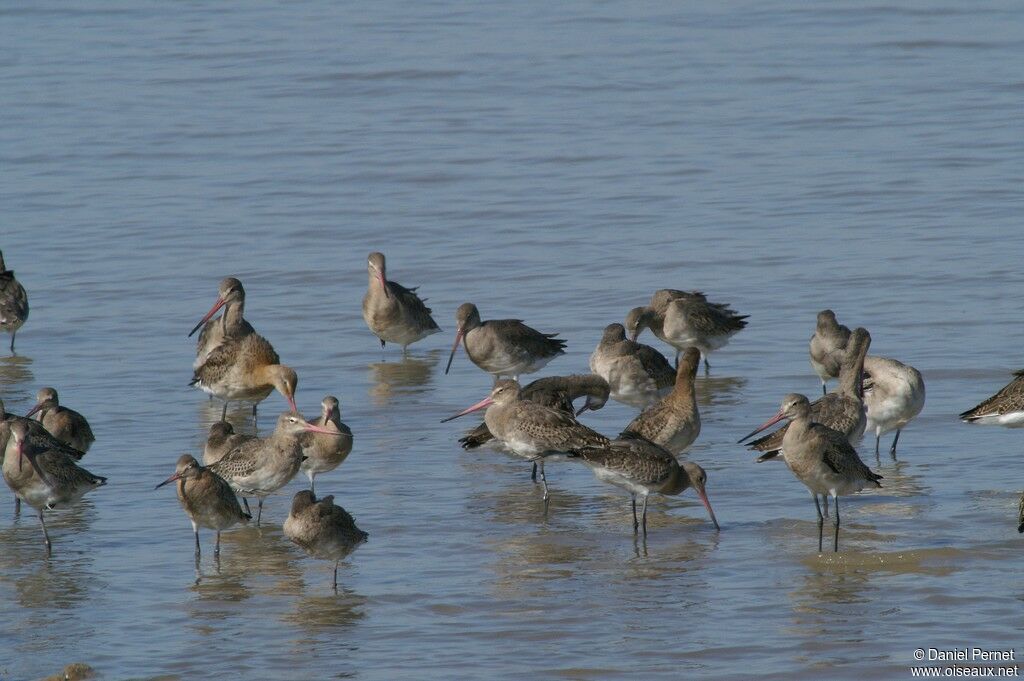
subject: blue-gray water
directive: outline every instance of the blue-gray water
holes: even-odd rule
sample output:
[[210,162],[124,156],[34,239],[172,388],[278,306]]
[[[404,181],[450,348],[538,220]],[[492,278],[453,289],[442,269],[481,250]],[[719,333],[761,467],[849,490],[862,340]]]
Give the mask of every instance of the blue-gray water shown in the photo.
[[[22,414],[43,384],[90,418],[98,440],[83,463],[111,483],[49,521],[55,555],[45,561],[35,516],[12,520],[10,494],[0,496],[0,679],[32,679],[84,660],[106,679],[209,678],[732,678],[756,671],[770,678],[906,678],[915,647],[1018,647],[1024,622],[1016,514],[1021,432],[968,427],[954,417],[1000,387],[1021,364],[1021,301],[1024,8],[1017,2],[738,3],[397,3],[8,3],[0,8],[0,248],[30,293],[31,317],[18,336],[18,358],[0,360],[0,398]],[[703,431],[687,457],[704,465],[722,532],[714,533],[693,494],[653,502],[647,551],[633,543],[627,497],[571,464],[549,466],[553,500],[547,517],[525,464],[488,449],[466,454],[454,442],[470,421],[437,422],[485,395],[491,381],[460,352],[450,376],[442,373],[457,304],[473,300],[486,318],[516,317],[568,339],[568,350],[545,373],[582,372],[603,328],[662,287],[697,288],[751,316],[749,327],[713,358],[711,379],[699,378]],[[330,592],[330,565],[307,559],[281,537],[280,526],[299,479],[267,503],[264,527],[228,531],[218,574],[207,531],[199,583],[192,567],[191,529],[169,488],[153,491],[182,452],[196,452],[219,408],[188,387],[194,345],[184,335],[214,300],[217,282],[230,273],[243,279],[249,318],[300,376],[298,403],[311,416],[325,393],[337,394],[357,442],[349,461],[317,484],[354,514],[371,539],[341,567],[339,595]],[[916,365],[927,381],[928,404],[902,437],[898,463],[861,448],[886,487],[845,503],[841,554],[817,556],[811,499],[783,464],[758,464],[734,440],[774,413],[784,392],[820,390],[805,355],[816,312],[826,306],[873,333],[872,351]],[[387,252],[391,277],[428,297],[445,332],[414,346],[410,361],[380,349],[359,315],[368,251]],[[616,433],[635,412],[615,402],[586,421],[606,433]],[[263,431],[285,404],[275,393],[262,406]]]

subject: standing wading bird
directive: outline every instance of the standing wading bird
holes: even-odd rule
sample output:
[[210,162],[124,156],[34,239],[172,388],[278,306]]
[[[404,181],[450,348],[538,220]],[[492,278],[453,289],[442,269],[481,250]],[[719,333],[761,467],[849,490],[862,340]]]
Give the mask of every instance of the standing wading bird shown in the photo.
[[644,328],[650,328],[657,337],[676,348],[677,354],[688,347],[698,347],[704,359],[705,373],[709,372],[708,356],[712,352],[725,346],[731,337],[746,326],[748,315],[737,315],[728,305],[709,302],[703,294],[698,292],[693,293],[664,289],[655,293],[649,306],[633,308],[627,315],[625,327],[635,341]]
[[11,334],[10,347],[10,352],[14,354],[15,338],[17,332],[28,318],[29,314],[29,307],[27,294],[24,288],[17,280],[13,270],[6,269],[2,252],[0,252],[0,330]]
[[838,496],[856,493],[868,486],[880,487],[881,476],[871,471],[862,461],[844,434],[811,420],[810,405],[805,395],[792,393],[785,396],[778,414],[753,432],[759,432],[784,419],[789,419],[789,426],[783,440],[784,459],[793,474],[809,489],[816,505],[819,534],[819,553],[822,549],[823,517],[817,495],[831,495],[835,503],[834,524],[834,551],[838,552],[838,539],[840,523]]
[[[240,281],[233,277],[227,277],[220,282],[217,299],[209,311],[195,326],[188,335],[192,337],[198,329],[203,328],[197,340],[197,355],[192,369],[198,369],[206,360],[210,353],[228,337],[241,337],[255,332],[250,323],[244,319],[245,291]],[[223,306],[224,310],[222,315],[216,319],[210,320]]]
[[280,363],[280,359],[269,342],[256,332],[244,336],[224,338],[220,345],[213,349],[200,367],[196,369],[191,384],[224,401],[221,420],[225,420],[228,402],[239,400],[253,401],[252,413],[255,422],[258,403],[270,395],[275,389],[285,397],[292,410],[296,410],[294,395],[298,379],[294,370]]
[[258,499],[258,511],[255,525],[260,526],[262,508],[265,498],[287,484],[298,473],[303,457],[300,437],[305,431],[338,435],[329,430],[306,422],[302,415],[295,412],[286,412],[279,416],[275,429],[269,437],[245,440],[207,468],[221,477],[242,497],[247,512],[249,512],[247,497],[255,495]]
[[177,461],[175,473],[159,484],[153,489],[157,489],[171,482],[177,482],[177,496],[183,508],[190,519],[195,537],[195,559],[199,560],[201,550],[198,531],[199,526],[217,531],[214,557],[220,556],[220,532],[240,522],[251,520],[251,515],[242,511],[234,492],[227,482],[208,468],[199,465],[198,461],[190,455],[184,454]]
[[520,320],[512,319],[482,321],[477,307],[471,303],[464,303],[456,311],[457,332],[445,371],[449,372],[455,352],[462,342],[471,361],[486,372],[493,374],[497,380],[504,376],[517,380],[520,375],[538,371],[556,357],[564,354],[565,341],[554,337],[558,334],[546,334],[529,327]]
[[516,455],[526,458],[539,465],[545,503],[549,498],[544,467],[545,458],[561,455],[586,447],[600,447],[608,444],[608,438],[578,422],[572,414],[522,399],[520,385],[514,380],[503,379],[496,382],[488,397],[457,414],[441,421],[446,422],[481,409],[485,409],[485,423],[492,434]]
[[4,479],[15,494],[38,512],[48,556],[51,552],[51,545],[42,511],[70,505],[92,490],[106,483],[106,478],[97,476],[78,466],[72,458],[59,449],[36,445],[29,434],[30,428],[22,420],[9,423],[10,431],[2,468]]
[[691,445],[700,433],[701,424],[695,391],[695,379],[700,360],[700,351],[691,347],[683,352],[677,369],[674,388],[670,393],[657,403],[642,412],[628,424],[620,437],[639,436],[663,448],[673,455],[681,453]]
[[[10,435],[10,425],[16,422],[23,423],[27,430],[26,441],[30,447],[38,450],[43,449],[51,449],[59,451],[76,461],[81,460],[85,453],[57,439],[39,422],[26,417],[22,417],[5,411],[4,403],[0,399],[0,464],[4,461],[6,448]],[[21,499],[15,496],[15,516],[20,512]]]
[[[863,372],[865,357],[871,342],[870,334],[864,328],[857,328],[852,334],[842,361],[839,376],[839,386],[835,392],[829,393],[810,404],[812,420],[840,432],[846,436],[852,446],[859,442],[865,431],[867,421],[863,397]],[[783,440],[789,425],[785,425],[775,431],[749,443],[747,447],[764,453],[756,461],[761,462],[774,458],[783,452]],[[752,437],[753,433],[739,441]]]
[[[552,408],[556,409],[577,417],[587,410],[599,410],[606,404],[610,391],[607,381],[597,375],[570,375],[566,376],[553,376],[537,379],[521,389],[521,398]],[[458,440],[465,450],[474,449],[494,439],[485,421]],[[585,404],[577,411],[573,404],[578,398],[586,396]]]
[[827,394],[826,384],[829,379],[839,377],[840,370],[851,333],[849,328],[838,323],[835,313],[829,308],[818,313],[815,333],[811,337],[809,343],[810,364],[822,382],[822,394]]
[[327,430],[330,434],[308,432],[302,435],[301,440],[302,451],[305,456],[300,468],[310,479],[310,489],[315,493],[315,475],[333,470],[343,463],[351,451],[353,444],[352,430],[340,420],[340,411],[339,402],[336,397],[327,394],[322,401],[321,417],[309,423]]
[[[601,447],[586,447],[570,453],[569,458],[577,458],[589,466],[598,479],[627,490],[631,495],[634,533],[641,527],[645,538],[647,533],[647,502],[649,494],[678,495],[692,486],[707,510],[716,530],[721,530],[705,491],[707,476],[703,468],[692,462],[679,463],[669,451],[641,437],[635,436],[624,436]],[[636,510],[636,498],[638,494],[642,499],[642,519],[638,522]]]
[[312,557],[334,561],[333,588],[337,592],[337,579],[338,563],[368,539],[368,534],[357,527],[353,517],[340,506],[334,505],[332,496],[328,496],[318,501],[312,491],[302,490],[294,496],[291,509],[283,527],[284,534]]
[[26,419],[38,414],[36,418],[54,438],[82,452],[87,452],[89,448],[95,439],[88,422],[83,415],[76,411],[60,405],[57,392],[53,387],[44,387],[37,392],[37,403],[26,415]]
[[431,311],[416,293],[418,287],[408,288],[387,279],[384,254],[374,251],[368,255],[368,288],[362,303],[363,317],[372,333],[377,336],[383,349],[387,341],[401,345],[405,356],[408,345],[441,331],[431,315]]
[[879,443],[881,435],[896,429],[895,436],[889,452],[895,460],[897,443],[902,429],[922,411],[925,401],[925,387],[922,375],[913,367],[893,359],[871,356],[867,356],[864,362],[864,398],[867,420],[866,431],[876,433],[876,455],[879,455]]
[[1005,386],[993,395],[974,407],[960,414],[959,418],[965,422],[983,425],[998,425],[1010,428],[1017,428],[1024,427],[1024,369],[1014,372],[1014,378]]
[[606,326],[601,340],[590,357],[589,364],[591,371],[608,381],[613,399],[630,405],[643,407],[648,406],[670,391],[676,380],[676,371],[665,357],[655,348],[627,339],[625,329],[620,323]]
[[[865,410],[863,387],[863,378],[865,357],[872,339],[866,329],[859,327],[851,334],[840,367],[837,391],[827,394],[810,404],[812,420],[840,432],[846,436],[851,445],[856,445],[861,440],[868,422]],[[785,425],[775,431],[749,443],[747,447],[764,453],[755,460],[759,463],[772,459],[784,453],[782,448],[787,426]],[[828,516],[828,497],[823,495],[822,500],[825,515]],[[739,441],[752,437],[753,432]]]

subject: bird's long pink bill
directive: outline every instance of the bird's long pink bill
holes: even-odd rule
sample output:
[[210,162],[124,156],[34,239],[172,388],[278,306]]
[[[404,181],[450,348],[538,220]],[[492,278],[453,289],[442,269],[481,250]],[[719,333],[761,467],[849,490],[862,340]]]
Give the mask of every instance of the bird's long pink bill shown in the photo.
[[714,526],[716,530],[721,530],[720,526],[713,511],[706,493],[703,489],[698,489],[697,493],[708,512]]
[[195,326],[188,335],[189,338],[206,323],[218,310],[226,304],[226,300],[219,297],[217,301],[209,311]]
[[450,421],[465,415],[485,408],[491,405],[493,401],[489,395],[488,397],[457,414],[446,418],[440,422],[443,423]]
[[461,328],[459,328],[456,334],[455,341],[452,347],[450,355],[447,363],[446,368],[444,373],[447,375],[448,374],[453,361],[454,355],[463,337],[463,333]]
[[383,273],[384,272],[378,272],[378,278],[383,288],[386,298],[391,298],[391,293],[388,286],[387,281]]
[[23,459],[27,458],[34,471],[46,484],[52,487],[53,485],[51,480],[43,471],[34,457],[24,453],[24,440],[19,440],[17,443],[18,461],[18,470],[20,474]]
[[780,413],[763,424],[750,433],[736,442],[740,443],[759,433],[777,423],[785,418],[784,414]]
[[159,488],[165,485],[178,480],[182,477],[179,473],[175,473],[155,487],[154,490]]

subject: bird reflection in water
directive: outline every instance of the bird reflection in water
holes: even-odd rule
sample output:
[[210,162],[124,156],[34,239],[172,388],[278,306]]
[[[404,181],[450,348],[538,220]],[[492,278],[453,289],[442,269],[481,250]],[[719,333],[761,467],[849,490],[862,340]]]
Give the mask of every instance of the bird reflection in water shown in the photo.
[[[227,422],[231,424],[235,433],[251,435],[258,435],[258,429],[253,423],[252,418],[251,403],[239,401],[230,403],[226,416]],[[197,440],[200,448],[204,445],[211,425],[221,420],[222,405],[219,401],[209,402],[197,402],[198,412],[197,422],[200,435]]]
[[75,545],[77,536],[86,536],[97,517],[93,500],[86,498],[67,508],[48,512],[47,525],[52,537],[66,546],[60,557],[40,562],[38,519],[33,515],[19,517],[12,525],[0,529],[0,544],[5,548],[0,553],[0,571],[14,580],[19,602],[24,608],[72,608],[89,598],[94,587],[105,588],[92,572],[94,561],[90,553]]
[[370,363],[370,394],[376,406],[387,406],[395,395],[405,393],[416,393],[423,392],[423,387],[429,384],[433,377],[434,370],[441,358],[441,350],[432,350],[420,356],[406,356],[400,361]]
[[[293,600],[295,609],[282,613],[281,620],[286,623],[297,626],[311,635],[324,631],[349,630],[365,618],[368,598],[340,585],[336,594],[307,596]],[[317,571],[312,588],[320,592],[322,571]],[[341,568],[345,569],[344,561]]]
[[[12,404],[8,404],[8,408],[14,409],[13,405],[25,390],[34,383],[34,375],[30,368],[33,362],[32,358],[24,355],[16,355],[0,357],[0,384],[3,388],[2,396],[5,401],[9,399]],[[27,400],[31,402],[31,397]]]
[[264,523],[262,527],[239,526],[223,533],[220,560],[208,562],[212,570],[203,571],[204,562],[197,571],[197,588],[209,588],[214,595],[219,588],[226,590],[223,595],[248,598],[254,581],[274,580],[258,591],[281,595],[301,595],[301,557],[289,544],[283,535],[279,526]]
[[731,376],[699,376],[695,381],[695,390],[698,404],[702,407],[712,407],[739,404],[742,392],[747,383],[747,379],[743,377]]

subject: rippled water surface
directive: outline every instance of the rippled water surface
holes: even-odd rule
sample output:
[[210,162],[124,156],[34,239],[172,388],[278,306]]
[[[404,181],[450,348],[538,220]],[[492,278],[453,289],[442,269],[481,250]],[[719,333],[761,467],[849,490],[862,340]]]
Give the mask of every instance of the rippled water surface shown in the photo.
[[[1020,431],[967,427],[954,416],[1002,386],[1022,363],[1021,300],[1024,10],[1018,2],[983,2],[489,3],[8,3],[0,7],[0,189],[2,252],[31,295],[31,317],[18,337],[18,357],[0,359],[0,398],[23,414],[40,386],[55,385],[66,404],[88,414],[98,440],[83,463],[111,483],[49,521],[55,554],[45,561],[35,515],[13,518],[10,494],[0,499],[0,679],[33,679],[83,660],[107,679],[518,678],[735,678],[755,671],[772,679],[905,678],[916,647],[1018,647],[1024,622],[1016,514],[1021,454]],[[661,287],[696,288],[752,317],[697,384],[704,429],[687,457],[704,465],[722,531],[715,534],[693,493],[653,501],[646,545],[632,537],[627,497],[569,462],[549,466],[553,497],[547,515],[526,464],[493,450],[461,451],[455,440],[471,422],[438,420],[482,398],[491,382],[460,353],[449,376],[442,375],[458,304],[473,300],[486,318],[516,317],[566,338],[569,350],[547,373],[582,372],[603,328]],[[207,532],[198,576],[193,568],[191,528],[169,488],[153,491],[182,452],[197,452],[220,407],[187,386],[195,346],[186,336],[228,273],[243,279],[248,295],[246,315],[300,375],[298,403],[311,416],[325,393],[337,395],[357,443],[345,466],[317,481],[356,517],[371,539],[341,566],[338,595],[330,590],[330,564],[309,560],[282,537],[280,526],[299,479],[267,502],[264,527],[229,530],[218,570]],[[735,440],[772,414],[784,392],[819,390],[806,358],[815,313],[826,306],[873,333],[872,351],[918,366],[928,383],[925,412],[903,433],[898,461],[861,450],[886,487],[845,502],[842,553],[816,554],[814,510],[804,487],[779,463],[758,464]],[[395,348],[382,352],[360,318],[367,252],[386,251],[392,278],[427,295],[445,332],[416,345],[405,362]],[[614,402],[585,421],[615,434],[635,412]],[[262,405],[261,434],[286,405],[276,393]],[[238,428],[252,428],[242,405],[228,413]]]

